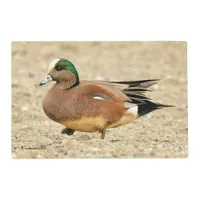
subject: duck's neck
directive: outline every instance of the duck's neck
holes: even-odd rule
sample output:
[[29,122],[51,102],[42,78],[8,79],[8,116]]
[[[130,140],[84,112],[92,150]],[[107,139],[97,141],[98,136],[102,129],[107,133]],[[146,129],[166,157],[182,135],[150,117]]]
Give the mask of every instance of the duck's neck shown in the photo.
[[53,89],[66,89],[67,90],[72,88],[78,85],[79,85],[79,79],[69,79],[71,80],[56,82],[55,86],[54,84],[52,88]]

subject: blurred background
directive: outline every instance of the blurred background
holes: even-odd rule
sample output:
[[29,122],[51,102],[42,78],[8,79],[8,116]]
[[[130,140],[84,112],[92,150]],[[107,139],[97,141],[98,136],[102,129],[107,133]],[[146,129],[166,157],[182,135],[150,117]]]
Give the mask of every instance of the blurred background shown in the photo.
[[[100,157],[113,158],[117,157],[122,158],[145,157],[187,157],[188,153],[188,124],[187,120],[188,116],[187,105],[187,46],[186,42],[12,42],[12,154],[13,158],[65,158],[69,157],[76,158],[93,158]],[[147,94],[156,101],[166,104],[175,105],[175,108],[168,108],[156,111],[146,116],[140,118],[128,125],[108,130],[105,140],[99,140],[99,133],[84,133],[78,132],[73,136],[62,135],[60,132],[63,126],[52,121],[45,116],[42,109],[42,100],[44,96],[53,83],[52,82],[42,87],[37,86],[47,73],[49,63],[56,57],[62,57],[71,61],[76,66],[81,80],[104,80],[108,81],[153,79],[155,78],[162,79],[158,84],[154,86],[154,91]]]

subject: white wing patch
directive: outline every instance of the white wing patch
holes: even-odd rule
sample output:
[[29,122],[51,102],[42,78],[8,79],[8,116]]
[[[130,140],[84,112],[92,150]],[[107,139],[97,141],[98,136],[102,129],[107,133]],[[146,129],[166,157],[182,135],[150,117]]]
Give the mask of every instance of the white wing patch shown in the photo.
[[128,102],[125,102],[124,105],[126,109],[127,107],[127,114],[132,114],[136,116],[138,115],[138,106],[139,105]]
[[98,96],[94,96],[93,99],[106,100],[103,98]]
[[105,94],[100,92],[101,93],[96,92],[98,93],[93,93],[92,96],[93,99],[106,100],[110,99],[110,97],[109,96]]
[[127,124],[131,122],[136,119],[137,119],[138,113],[138,106],[134,104],[131,105],[133,106],[128,109],[127,110],[124,116],[118,121],[108,126],[107,128],[112,128],[123,125]]
[[127,114],[132,114],[136,116],[138,115],[138,106],[137,105],[132,107],[127,110]]

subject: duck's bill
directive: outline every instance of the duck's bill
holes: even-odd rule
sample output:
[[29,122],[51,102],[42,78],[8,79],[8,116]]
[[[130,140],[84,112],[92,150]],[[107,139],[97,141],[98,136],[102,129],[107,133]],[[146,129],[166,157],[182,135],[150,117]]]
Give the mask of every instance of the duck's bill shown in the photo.
[[52,81],[53,80],[51,76],[49,75],[47,75],[44,80],[40,82],[39,86],[41,86],[47,83]]

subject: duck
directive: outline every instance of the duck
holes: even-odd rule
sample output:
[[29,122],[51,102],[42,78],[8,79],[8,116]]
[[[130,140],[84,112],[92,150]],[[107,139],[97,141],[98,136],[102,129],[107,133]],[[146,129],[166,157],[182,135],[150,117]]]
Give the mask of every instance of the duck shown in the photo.
[[104,139],[106,134],[106,129],[115,128],[132,122],[140,117],[145,115],[153,111],[164,108],[174,106],[161,104],[154,101],[144,93],[151,91],[150,86],[156,84],[159,79],[153,79],[134,81],[109,81],[95,80],[91,81],[87,80],[80,80],[79,75],[76,68],[72,62],[63,58],[55,58],[50,63],[47,74],[43,81],[40,82],[39,87],[51,81],[55,81],[55,83],[49,90],[44,97],[42,104],[44,113],[52,120],[65,126],[61,133],[65,133],[69,135],[73,135],[75,131],[86,132],[100,132],[100,139]]

